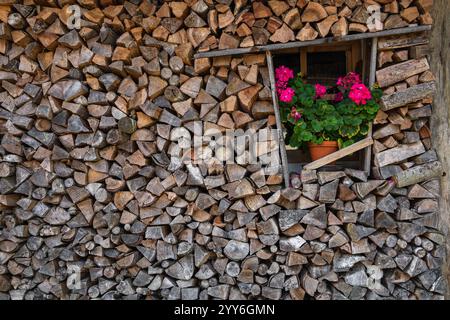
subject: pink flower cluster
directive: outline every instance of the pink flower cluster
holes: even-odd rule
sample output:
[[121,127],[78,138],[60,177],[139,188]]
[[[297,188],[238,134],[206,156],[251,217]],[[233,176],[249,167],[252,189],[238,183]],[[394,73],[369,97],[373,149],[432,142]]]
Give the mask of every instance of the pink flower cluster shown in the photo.
[[326,94],[326,92],[327,88],[325,86],[318,84],[316,84],[315,87],[316,94],[315,97],[316,99],[320,98]]
[[289,103],[291,102],[294,95],[295,95],[295,91],[291,88],[287,86],[289,80],[295,77],[294,76],[293,70],[288,68],[284,66],[280,66],[275,70],[276,84],[276,88],[279,98],[282,102]]
[[[346,96],[358,105],[365,105],[372,97],[370,90],[363,84],[359,75],[354,72],[349,72],[346,76],[338,78],[337,83],[338,86],[344,89],[344,93],[338,92],[335,97],[334,102],[337,103],[343,100]],[[280,101],[287,103],[291,103],[296,91],[288,85],[288,81],[294,78],[294,74],[293,70],[281,65],[275,70],[276,84],[276,90]],[[325,95],[327,91],[326,87],[317,83],[314,87],[315,89],[315,99],[319,99]],[[290,116],[297,121],[301,116],[293,106]]]
[[344,98],[342,93],[340,92],[338,92],[335,96],[334,102],[336,103],[341,102]]
[[276,80],[280,82],[283,82],[287,84],[288,81],[294,77],[293,70],[288,68],[284,66],[279,66],[275,71]]
[[367,87],[363,84],[359,83],[360,84],[354,84],[351,88],[349,95],[349,98],[354,102],[359,105],[364,105],[368,102],[366,101],[372,99],[371,93]]
[[294,95],[295,95],[295,91],[292,88],[288,87],[278,92],[280,100],[283,102],[289,103],[291,102]]
[[[340,77],[337,82],[337,85],[342,87],[346,90],[350,90],[348,96],[352,101],[359,105],[364,105],[372,98],[370,90],[362,83],[360,76],[354,72],[350,72],[344,77]],[[342,101],[343,97],[341,93],[340,97],[336,96],[336,102]]]
[[361,81],[360,77],[357,73],[353,72],[349,72],[345,77],[342,77],[338,78],[337,83],[337,85],[342,87],[347,90],[348,89],[350,89],[354,84],[358,84],[362,82]]

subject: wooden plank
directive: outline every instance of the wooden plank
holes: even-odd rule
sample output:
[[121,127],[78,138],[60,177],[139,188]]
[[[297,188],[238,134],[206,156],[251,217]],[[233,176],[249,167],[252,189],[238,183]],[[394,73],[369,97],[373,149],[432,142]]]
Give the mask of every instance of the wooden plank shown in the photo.
[[365,39],[382,37],[386,36],[406,34],[427,31],[431,30],[431,25],[426,25],[424,26],[419,26],[400,28],[381,31],[378,32],[353,34],[340,37],[329,37],[307,41],[296,41],[285,43],[264,45],[245,48],[240,48],[200,52],[194,55],[194,59],[202,58],[235,55],[240,55],[249,53],[253,53],[286,49],[305,47],[322,44],[331,43],[337,43]]
[[370,65],[369,80],[369,84],[371,87],[375,83],[376,75],[376,65],[377,59],[376,61],[377,56],[377,52],[378,38],[374,38],[372,39],[371,48]]
[[349,146],[345,148],[339,150],[331,154],[313,162],[309,163],[308,165],[304,166],[304,170],[314,170],[349,155],[355,152],[363,149],[372,145],[373,144],[373,140],[370,136]]
[[366,41],[368,40],[363,39],[361,40],[360,41],[361,52],[362,68],[362,75],[361,73],[362,81],[364,82],[366,81],[367,73],[367,58],[366,60],[367,52],[367,48]]
[[[370,62],[369,77],[369,86],[371,87],[375,84],[376,66],[377,54],[378,38],[376,37],[372,39],[371,44]],[[370,177],[371,169],[371,163],[372,149],[370,146],[366,148],[364,156],[364,170]],[[372,135],[373,126],[371,122],[369,125],[368,137],[369,137],[373,136]]]
[[277,128],[277,132],[279,140],[279,147],[281,158],[282,164],[283,176],[286,189],[289,187],[289,181],[288,162],[286,148],[284,141],[282,129],[281,117],[279,111],[278,100],[275,87],[275,78],[273,62],[272,55],[270,51],[266,51],[266,57],[269,74],[269,78],[271,89],[272,98]]
[[386,37],[380,40],[378,44],[378,51],[393,50],[403,48],[407,48],[422,45],[429,43],[429,39],[428,35],[424,34],[416,35],[411,36],[410,34],[403,34],[403,35],[392,37]]

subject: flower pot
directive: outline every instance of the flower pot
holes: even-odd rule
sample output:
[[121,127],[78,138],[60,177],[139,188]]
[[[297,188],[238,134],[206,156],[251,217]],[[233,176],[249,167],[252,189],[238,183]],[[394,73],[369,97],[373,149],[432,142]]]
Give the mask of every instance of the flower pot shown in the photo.
[[[338,149],[338,145],[337,141],[325,141],[321,144],[308,143],[309,153],[310,151],[311,160],[314,161],[319,159],[332,153],[337,151]],[[333,163],[330,164],[334,164],[334,161]]]

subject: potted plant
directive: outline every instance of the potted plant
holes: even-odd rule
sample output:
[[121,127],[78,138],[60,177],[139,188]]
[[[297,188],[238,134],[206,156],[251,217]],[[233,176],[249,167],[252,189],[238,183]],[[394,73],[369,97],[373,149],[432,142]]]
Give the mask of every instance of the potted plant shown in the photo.
[[311,157],[313,161],[350,145],[366,136],[370,125],[379,110],[378,102],[383,92],[375,86],[370,89],[363,84],[359,75],[351,71],[345,76],[338,79],[335,86],[328,88],[320,84],[311,85],[304,81],[300,73],[294,77],[293,70],[281,65],[276,70],[276,88],[280,104],[280,115],[287,132],[285,143],[295,148],[308,146]]

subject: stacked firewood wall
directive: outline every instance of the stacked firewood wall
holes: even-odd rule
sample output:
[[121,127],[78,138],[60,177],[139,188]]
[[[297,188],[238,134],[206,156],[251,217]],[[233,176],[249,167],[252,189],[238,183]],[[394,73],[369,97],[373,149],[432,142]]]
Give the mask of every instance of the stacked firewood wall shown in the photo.
[[[260,159],[277,148],[278,141],[269,132],[276,127],[265,54],[193,59],[194,52],[344,35],[350,32],[369,32],[367,6],[374,5],[380,9],[384,29],[431,22],[429,0],[218,1],[202,0],[156,2],[139,0],[113,1],[0,0],[0,299],[394,299],[441,299],[447,288],[440,269],[444,255],[444,237],[438,231],[439,162],[430,142],[428,119],[432,110],[433,75],[428,71],[426,35],[414,35],[397,40],[379,39],[377,80],[386,93],[374,127],[374,167],[370,178],[362,171],[351,169],[336,172],[306,171],[291,177],[291,187],[284,190],[281,172],[266,163],[247,164],[246,147],[253,147]],[[194,149],[183,150],[196,136],[211,132],[245,132],[249,137],[263,134],[267,139],[253,144],[249,138],[230,155],[228,149],[215,149],[216,162],[186,163],[186,157],[205,159],[213,152],[214,139],[209,137]],[[74,3],[82,10],[79,28],[70,28],[73,22]],[[234,155],[235,163],[222,162]]]

